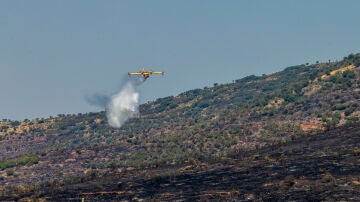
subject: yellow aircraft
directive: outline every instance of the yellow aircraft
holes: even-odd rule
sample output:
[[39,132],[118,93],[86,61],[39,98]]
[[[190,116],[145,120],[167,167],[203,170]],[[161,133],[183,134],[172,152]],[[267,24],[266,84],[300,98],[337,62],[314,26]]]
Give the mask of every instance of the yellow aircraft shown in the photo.
[[164,72],[149,71],[145,71],[143,67],[142,70],[137,72],[129,72],[128,75],[130,76],[137,75],[141,75],[145,78],[144,79],[150,78],[148,77],[152,74],[159,74],[164,75]]

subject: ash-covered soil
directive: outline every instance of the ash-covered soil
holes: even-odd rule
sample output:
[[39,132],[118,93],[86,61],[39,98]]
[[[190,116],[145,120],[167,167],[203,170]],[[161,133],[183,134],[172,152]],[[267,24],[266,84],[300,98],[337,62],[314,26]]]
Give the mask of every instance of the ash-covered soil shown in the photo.
[[227,159],[220,159],[215,163],[193,160],[187,165],[128,170],[111,170],[94,172],[80,180],[75,180],[59,187],[48,187],[38,196],[50,200],[75,200],[118,201],[137,200],[170,201],[219,200],[236,201],[240,200],[247,201],[259,200],[270,201],[287,201],[291,200],[302,201],[360,201],[360,125],[346,126],[318,134],[304,137],[255,150],[238,152]]

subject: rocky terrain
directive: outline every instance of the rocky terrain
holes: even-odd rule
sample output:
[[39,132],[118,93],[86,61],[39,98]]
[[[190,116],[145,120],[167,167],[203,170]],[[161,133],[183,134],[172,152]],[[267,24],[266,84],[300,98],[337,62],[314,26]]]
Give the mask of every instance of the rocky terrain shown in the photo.
[[18,193],[17,197],[22,198],[33,197],[45,199],[50,201],[59,200],[79,200],[83,199],[92,201],[127,200],[165,201],[184,200],[188,201],[201,200],[225,200],[262,201],[287,201],[291,200],[318,201],[360,201],[360,124],[354,124],[318,134],[306,135],[293,140],[257,149],[235,153],[228,157],[209,162],[203,162],[199,160],[191,159],[183,165],[172,165],[149,168],[117,169],[94,170],[79,178],[67,178],[59,181],[55,180],[40,184],[34,187],[23,185],[23,192],[19,193],[19,187],[14,187],[14,190],[8,192],[1,200],[11,200],[15,197],[14,193]]

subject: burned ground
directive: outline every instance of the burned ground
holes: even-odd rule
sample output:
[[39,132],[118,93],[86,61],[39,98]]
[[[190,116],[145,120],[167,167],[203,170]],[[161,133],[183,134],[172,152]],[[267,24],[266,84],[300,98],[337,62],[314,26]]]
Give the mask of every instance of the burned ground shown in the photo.
[[[360,125],[353,125],[339,128],[329,131],[302,137],[288,142],[284,142],[246,152],[241,155],[235,154],[226,159],[220,159],[216,162],[193,161],[184,166],[169,166],[153,168],[128,170],[109,170],[95,171],[83,177],[60,182],[53,182],[53,184],[43,184],[43,189],[36,197],[52,200],[79,200],[83,198],[87,200],[108,201],[145,199],[154,201],[163,200],[171,201],[176,200],[238,200],[251,201],[255,200],[274,201],[296,200],[313,201],[360,201],[360,160],[359,156],[360,140]],[[24,193],[21,197],[34,197],[34,195],[28,195]],[[9,197],[1,199],[16,199]]]

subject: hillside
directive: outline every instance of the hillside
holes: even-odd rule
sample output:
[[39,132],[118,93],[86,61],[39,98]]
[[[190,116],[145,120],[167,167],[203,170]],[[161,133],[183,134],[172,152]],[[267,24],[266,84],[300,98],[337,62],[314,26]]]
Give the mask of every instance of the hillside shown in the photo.
[[[182,168],[186,165],[192,168],[205,169],[203,177],[210,175],[214,165],[219,165],[216,171],[229,168],[238,164],[225,160],[230,158],[237,162],[240,157],[244,159],[252,158],[257,151],[266,151],[274,145],[285,144],[296,148],[296,141],[301,139],[301,145],[314,143],[317,139],[306,138],[327,131],[334,136],[334,145],[339,141],[344,142],[342,137],[338,137],[332,131],[346,131],[344,126],[351,125],[356,128],[360,117],[360,79],[360,54],[351,54],[341,61],[289,67],[280,72],[268,75],[246,77],[227,84],[216,84],[212,87],[192,90],[178,95],[159,99],[140,106],[140,118],[132,119],[119,129],[108,127],[104,112],[72,115],[62,115],[45,119],[17,121],[3,120],[0,124],[0,166],[1,186],[0,193],[2,197],[19,198],[26,196],[42,197],[50,193],[35,192],[48,183],[67,189],[58,192],[65,195],[73,189],[67,185],[80,180],[92,184],[91,179],[113,178],[107,174],[109,170],[119,172],[149,172],[149,179],[165,170]],[[354,142],[342,144],[348,149],[346,154],[357,153],[359,145]],[[317,151],[310,151],[309,161],[316,162],[318,157],[315,152],[328,151],[324,145]],[[114,191],[114,180],[96,190]],[[344,155],[344,168],[349,169],[355,162]],[[87,183],[81,184],[84,188],[81,192],[93,192]],[[254,167],[256,162],[251,161],[248,170],[254,170],[254,177],[257,171]],[[343,135],[359,136],[356,130]],[[129,192],[139,192],[135,190],[126,190],[127,196],[136,197]],[[358,169],[355,174],[355,183],[359,180]],[[134,177],[123,174],[126,180]],[[272,159],[270,150],[268,157]],[[290,160],[291,165],[297,163]],[[144,180],[135,177],[134,180]],[[300,153],[295,159],[304,154]],[[281,155],[288,156],[287,152]],[[327,166],[333,165],[331,161]],[[263,174],[269,175],[267,171]]]
[[308,201],[360,201],[360,171],[359,167],[360,145],[360,124],[337,128],[333,130],[306,137],[301,137],[291,142],[277,144],[245,152],[240,155],[236,153],[232,154],[227,158],[212,164],[204,163],[194,160],[182,165],[177,165],[139,170],[97,170],[81,178],[68,178],[62,181],[51,181],[40,185],[32,191],[51,201],[64,199],[81,200],[82,198],[90,201],[109,200],[121,201],[130,199],[152,201],[164,200],[168,201],[181,200],[192,201],[196,200],[205,201],[211,200],[220,201],[238,200],[261,201],[287,201],[302,199]]

